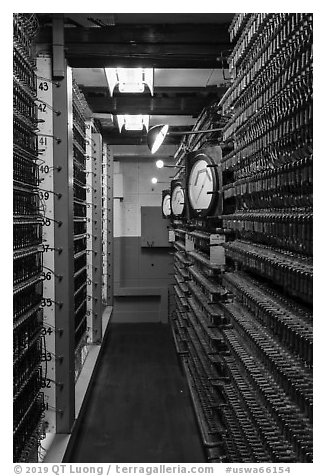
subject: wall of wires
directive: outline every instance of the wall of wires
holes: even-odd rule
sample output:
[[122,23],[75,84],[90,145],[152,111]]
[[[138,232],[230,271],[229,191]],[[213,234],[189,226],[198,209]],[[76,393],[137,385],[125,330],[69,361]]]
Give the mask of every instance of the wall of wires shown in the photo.
[[83,96],[76,83],[73,82],[73,154],[74,158],[73,169],[74,211],[74,301],[75,323],[75,347],[83,346],[86,342],[87,320],[86,314],[87,312],[87,245],[86,240],[87,236],[86,199],[86,127],[85,123],[86,119],[84,112],[87,107],[87,104]]
[[41,305],[43,295],[42,256],[41,244],[43,219],[40,212],[38,150],[36,131],[37,127],[37,119],[35,102],[36,92],[35,58],[33,48],[33,39],[37,30],[36,18],[29,14],[13,14],[13,70],[13,132],[14,141],[13,148],[13,177],[14,181],[13,200],[13,239],[14,243],[13,260],[13,313],[14,343],[13,355],[13,377],[14,413],[13,424],[14,462],[36,462],[38,445],[42,431],[41,419],[44,408],[43,394],[40,392],[42,383],[41,360],[42,356],[41,335],[43,316]]
[[[220,126],[224,129],[220,135],[191,136],[184,139],[177,153],[177,164],[184,165],[171,184],[171,215],[174,240],[175,285],[170,308],[170,319],[177,349],[183,362],[209,461],[248,462],[313,462],[312,431],[312,85],[312,14],[297,14],[237,14],[229,29],[234,46],[229,61],[232,84],[221,100],[204,111],[198,120],[195,129]],[[180,200],[174,190],[178,184],[184,196]],[[183,202],[186,206],[182,209],[177,205]]]
[[[78,380],[89,351],[89,344],[100,345],[103,337],[102,320],[102,246],[106,249],[106,242],[102,243],[101,189],[103,155],[102,138],[95,125],[86,101],[73,78],[71,68],[67,67],[63,78],[54,78],[52,51],[44,49],[34,56],[33,39],[37,30],[37,22],[32,14],[14,14],[14,75],[13,80],[14,126],[13,165],[14,191],[13,247],[14,369],[14,462],[31,462],[46,461],[56,433],[70,433],[79,410],[74,403],[80,387]],[[106,203],[113,199],[112,188],[107,186]]]

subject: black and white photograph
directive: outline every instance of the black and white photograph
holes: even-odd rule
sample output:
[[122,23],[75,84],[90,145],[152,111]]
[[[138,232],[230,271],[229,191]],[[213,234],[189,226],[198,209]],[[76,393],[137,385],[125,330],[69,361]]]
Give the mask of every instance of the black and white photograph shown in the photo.
[[[218,13],[219,3],[208,11],[187,13],[187,4],[177,11],[118,13],[59,13],[51,3],[46,13],[13,13],[13,156],[13,229],[13,420],[12,461],[15,473],[86,474],[152,473],[182,473],[229,474],[251,472],[295,474],[294,468],[307,463],[305,475],[314,466],[313,435],[313,25],[314,13]],[[99,10],[119,10],[119,4],[101,3]],[[271,3],[259,8],[274,11]],[[241,9],[250,9],[243,1]]]

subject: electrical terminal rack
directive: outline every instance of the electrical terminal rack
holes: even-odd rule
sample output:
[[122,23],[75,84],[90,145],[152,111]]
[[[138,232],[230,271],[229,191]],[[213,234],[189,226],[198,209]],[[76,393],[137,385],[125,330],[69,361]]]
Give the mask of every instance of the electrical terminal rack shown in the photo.
[[40,372],[42,352],[40,332],[43,324],[43,313],[41,306],[43,295],[43,278],[42,274],[43,252],[41,247],[42,237],[43,218],[40,213],[39,168],[38,162],[37,121],[35,59],[33,55],[33,41],[37,28],[37,21],[35,15],[25,14],[13,14],[14,37],[13,120],[14,133],[13,154],[13,303],[13,368],[14,420],[13,430],[14,462],[34,462],[41,434],[40,423],[44,407],[43,396],[41,392],[42,381]]
[[[208,459],[213,457],[208,448],[214,448],[214,461],[239,463],[266,462],[313,462],[312,417],[313,396],[312,388],[313,340],[312,295],[312,222],[313,155],[312,150],[312,15],[307,13],[236,14],[229,30],[234,49],[229,58],[229,68],[233,82],[220,101],[203,111],[194,126],[194,131],[215,127],[219,120],[224,132],[217,137],[186,136],[176,153],[177,165],[187,167],[192,151],[198,151],[209,142],[219,141],[223,152],[221,160],[222,180],[217,191],[223,198],[223,213],[214,212],[198,219],[190,208],[182,218],[172,219],[175,286],[171,295],[170,320],[180,358],[184,367]],[[185,185],[185,203],[189,205],[189,193],[186,172]],[[184,180],[180,169],[174,178]]]

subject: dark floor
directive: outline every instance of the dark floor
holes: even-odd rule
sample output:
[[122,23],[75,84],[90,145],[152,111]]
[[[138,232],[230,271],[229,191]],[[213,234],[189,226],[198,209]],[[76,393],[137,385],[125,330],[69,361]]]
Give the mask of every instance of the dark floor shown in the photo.
[[93,463],[110,462],[161,463],[206,462],[195,420],[186,382],[177,359],[169,326],[160,324],[110,324],[109,337],[105,343],[99,367],[81,426],[78,430],[78,434],[68,462]]

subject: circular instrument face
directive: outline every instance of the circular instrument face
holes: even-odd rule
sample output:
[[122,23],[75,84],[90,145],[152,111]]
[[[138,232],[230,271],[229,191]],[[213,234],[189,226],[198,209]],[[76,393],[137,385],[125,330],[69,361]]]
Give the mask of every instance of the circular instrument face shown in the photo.
[[171,203],[172,213],[176,216],[181,215],[183,212],[185,204],[185,201],[184,192],[181,186],[182,185],[178,185],[172,190]]
[[169,217],[171,214],[171,198],[170,194],[166,194],[164,197],[162,205],[162,210],[163,214],[165,217]]
[[188,185],[188,189],[190,205],[194,210],[199,211],[207,210],[210,206],[214,198],[213,193],[209,193],[215,191],[215,182],[212,171],[213,168],[207,167],[208,161],[204,159],[199,155],[197,160],[194,163],[191,169],[189,176]]

